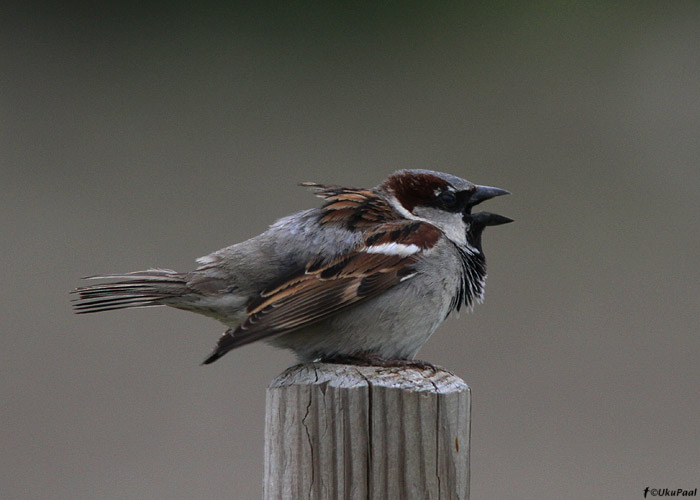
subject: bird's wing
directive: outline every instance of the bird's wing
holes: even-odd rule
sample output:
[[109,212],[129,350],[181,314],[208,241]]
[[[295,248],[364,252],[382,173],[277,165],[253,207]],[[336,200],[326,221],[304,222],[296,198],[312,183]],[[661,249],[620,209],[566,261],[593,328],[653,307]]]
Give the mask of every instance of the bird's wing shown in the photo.
[[384,224],[366,234],[362,245],[351,252],[328,263],[320,261],[312,262],[302,271],[287,277],[279,283],[265,289],[247,305],[248,318],[234,331],[229,329],[220,339],[215,350],[204,363],[209,364],[222,356],[231,349],[271,336],[287,333],[324,319],[348,307],[380,294],[403,280],[410,278],[414,272],[412,266],[421,255],[435,246],[442,236],[442,231],[427,223],[406,220]]
[[366,230],[376,225],[395,221],[401,223],[401,216],[391,207],[389,203],[375,191],[371,189],[352,188],[304,182],[300,185],[311,189],[319,197],[325,200],[319,220],[322,225],[330,224],[342,226],[350,230]]

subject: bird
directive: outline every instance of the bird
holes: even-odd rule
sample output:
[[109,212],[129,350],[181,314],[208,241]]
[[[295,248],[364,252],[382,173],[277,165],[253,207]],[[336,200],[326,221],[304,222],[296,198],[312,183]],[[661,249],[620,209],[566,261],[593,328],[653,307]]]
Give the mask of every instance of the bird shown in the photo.
[[464,306],[470,309],[483,300],[487,266],[481,243],[484,228],[513,222],[511,218],[487,212],[471,213],[476,204],[510,193],[503,189],[475,184],[451,174],[428,170],[397,170],[374,188],[355,188],[306,182],[300,183],[323,200],[322,205],[281,218],[259,235],[197,259],[198,267],[189,273],[157,268],[119,274],[103,274],[84,277],[104,282],[72,289],[74,312],[81,314],[140,307],[167,306],[212,317],[227,326],[214,349],[202,364],[211,364],[233,349],[261,340],[277,347],[292,350],[300,362],[320,361],[377,364],[394,361],[410,363],[430,336],[450,314]]

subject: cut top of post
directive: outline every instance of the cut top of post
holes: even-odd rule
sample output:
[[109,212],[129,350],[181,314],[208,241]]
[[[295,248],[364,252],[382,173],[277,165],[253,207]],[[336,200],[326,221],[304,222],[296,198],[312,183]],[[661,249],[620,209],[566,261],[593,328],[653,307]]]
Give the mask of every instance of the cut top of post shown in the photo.
[[430,368],[405,366],[395,367],[347,365],[323,363],[310,363],[292,366],[272,381],[268,387],[272,389],[293,385],[327,385],[334,388],[342,388],[346,389],[366,386],[381,387],[391,389],[403,389],[418,392],[427,392],[441,394],[446,394],[456,392],[469,391],[469,387],[463,380],[447,370],[438,367],[434,370]]

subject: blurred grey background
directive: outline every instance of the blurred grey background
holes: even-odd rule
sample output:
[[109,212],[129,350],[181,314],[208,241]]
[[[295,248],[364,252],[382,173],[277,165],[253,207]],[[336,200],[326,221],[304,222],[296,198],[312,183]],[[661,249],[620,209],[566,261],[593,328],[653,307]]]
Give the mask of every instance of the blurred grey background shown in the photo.
[[281,2],[275,6],[203,5],[144,3],[136,7],[31,3],[0,7],[0,216],[3,265],[0,438],[0,499],[255,499],[262,494],[264,393],[267,382],[294,361],[291,354],[257,344],[232,353],[211,367],[198,366],[224,329],[211,319],[164,308],[82,316],[71,314],[68,292],[86,274],[135,270],[153,266],[190,270],[194,258],[257,234],[277,218],[320,202],[295,183],[306,180],[366,187],[399,168],[433,168],[511,190],[514,195],[489,202],[488,209],[517,219],[514,224],[488,230],[484,242],[490,270],[486,302],[472,313],[448,320],[421,352],[419,357],[450,368],[473,388],[472,499],[642,498],[644,487],[700,488],[700,222],[700,2],[679,0],[639,2],[484,2],[482,6],[452,2],[361,4]]

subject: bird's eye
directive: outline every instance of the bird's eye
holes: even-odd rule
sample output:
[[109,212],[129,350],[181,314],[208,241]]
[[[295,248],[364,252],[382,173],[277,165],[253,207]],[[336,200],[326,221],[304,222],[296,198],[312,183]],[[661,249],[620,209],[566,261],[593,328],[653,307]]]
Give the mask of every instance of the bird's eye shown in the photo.
[[438,198],[441,204],[444,208],[449,210],[455,208],[457,203],[457,199],[456,194],[450,191],[446,191],[441,193]]

